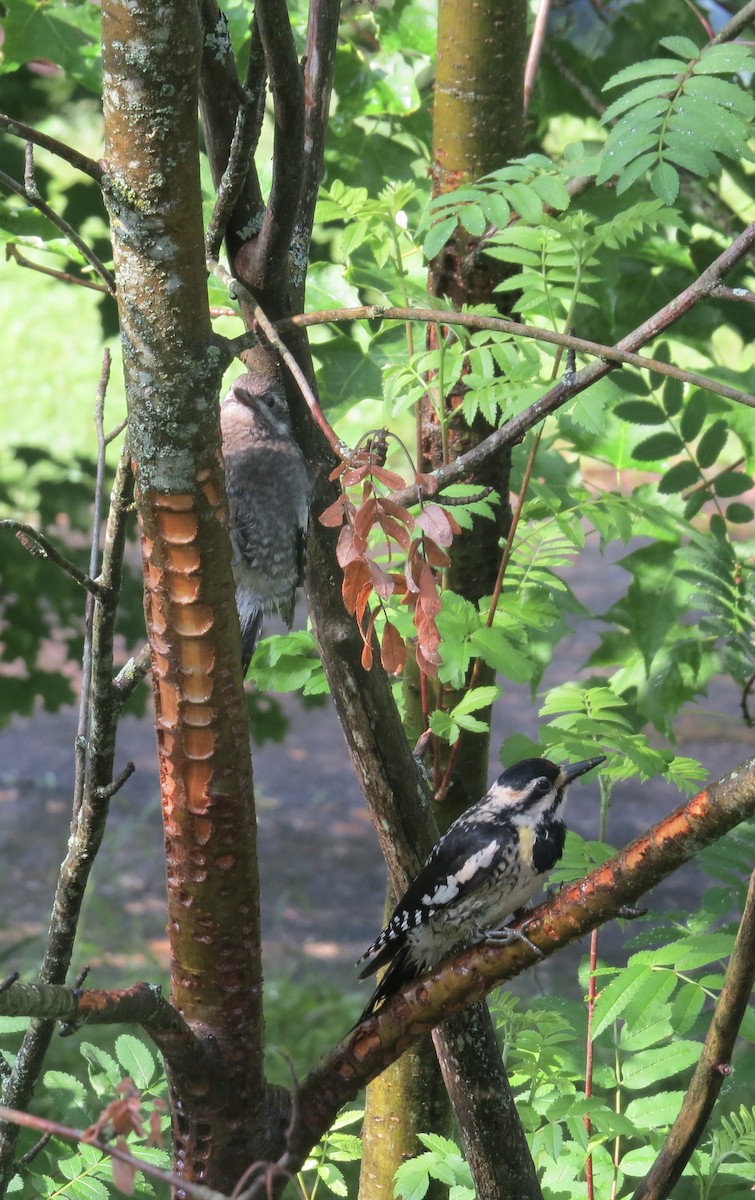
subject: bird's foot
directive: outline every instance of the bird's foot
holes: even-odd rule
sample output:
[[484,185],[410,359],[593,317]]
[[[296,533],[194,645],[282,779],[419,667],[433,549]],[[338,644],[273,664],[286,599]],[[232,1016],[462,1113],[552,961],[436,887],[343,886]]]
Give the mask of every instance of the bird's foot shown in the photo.
[[482,932],[482,938],[491,945],[504,945],[510,941],[515,940],[519,940],[525,943],[540,959],[544,958],[542,951],[523,933],[519,930],[510,927],[506,927],[496,930],[488,930]]

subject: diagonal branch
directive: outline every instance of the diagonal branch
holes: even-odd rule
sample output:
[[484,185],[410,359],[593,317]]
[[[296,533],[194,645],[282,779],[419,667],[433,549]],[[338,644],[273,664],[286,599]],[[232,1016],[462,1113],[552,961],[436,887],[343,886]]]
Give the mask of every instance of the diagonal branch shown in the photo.
[[731,1072],[730,1062],[737,1037],[755,981],[755,871],[750,880],[746,901],[735,943],[701,1055],[678,1115],[652,1168],[634,1193],[633,1200],[665,1200],[677,1182],[698,1143],[724,1081]]
[[0,529],[14,530],[18,541],[33,555],[40,558],[47,558],[58,566],[89,593],[93,598],[103,596],[103,585],[88,575],[68,559],[41,533],[28,524],[18,522],[10,518],[0,519]]
[[0,185],[17,195],[45,216],[78,250],[103,281],[111,295],[115,295],[115,283],[113,275],[104,265],[99,258],[76,232],[73,227],[55,212],[39,195],[32,192],[4,172],[0,171]]
[[105,174],[102,164],[77,151],[68,145],[4,113],[0,113],[0,129],[4,129],[10,134],[30,142],[62,159],[78,170],[87,175],[97,183],[101,184]]
[[[308,1074],[299,1091],[298,1120],[282,1165],[296,1170],[311,1146],[331,1124],[338,1110],[423,1034],[535,962],[535,952],[519,941],[499,948],[481,944],[454,956],[398,993],[378,1013],[354,1029]],[[668,815],[609,861],[532,912],[526,922],[527,935],[546,957],[619,914],[624,905],[634,903],[641,895],[755,812],[755,758],[751,758]]]

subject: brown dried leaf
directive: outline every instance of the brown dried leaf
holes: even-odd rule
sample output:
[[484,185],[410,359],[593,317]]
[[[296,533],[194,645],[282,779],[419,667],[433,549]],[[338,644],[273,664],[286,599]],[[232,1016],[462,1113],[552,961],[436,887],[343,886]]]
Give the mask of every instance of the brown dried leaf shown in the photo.
[[372,469],[373,476],[386,486],[396,490],[402,490],[406,485],[405,481],[401,476],[394,472],[390,471],[383,467],[375,465]]
[[380,509],[405,524],[410,531],[414,526],[414,517],[407,509],[396,503],[388,497],[379,497],[377,502]]
[[410,535],[405,525],[391,516],[379,514],[378,518],[380,525],[388,538],[392,539],[398,543],[404,551],[408,551],[411,541]]
[[426,563],[420,562],[418,579],[420,594],[420,606],[428,617],[435,617],[439,611],[441,606],[440,598],[435,577],[430,567]]
[[320,524],[329,527],[336,527],[341,524],[350,507],[353,507],[346,496],[340,495],[318,518]]
[[[111,1164],[113,1181],[117,1189],[125,1195],[134,1195],[134,1183],[137,1167],[135,1163],[126,1162],[119,1158],[111,1157]],[[117,1138],[116,1147],[126,1153],[130,1153],[128,1146],[123,1138]]]
[[361,657],[361,666],[367,671],[371,670],[374,659],[373,649],[370,641],[364,640]]
[[356,467],[349,467],[344,473],[342,477],[342,486],[347,487],[354,486],[360,482],[368,475],[370,470],[369,465],[363,465]]
[[365,500],[356,511],[354,526],[356,534],[365,544],[376,518],[377,506],[374,497]]
[[435,494],[439,486],[437,478],[428,474],[418,472],[415,476],[415,481],[416,485],[421,487],[428,494]]
[[360,627],[373,589],[371,579],[361,588],[356,601],[355,615]]
[[451,561],[448,555],[442,550],[437,545],[433,539],[429,537],[424,537],[423,546],[426,560],[432,567],[439,568],[449,567]]
[[457,532],[459,528],[456,522],[445,509],[435,504],[428,504],[416,518],[416,524],[440,546],[448,546],[452,544],[454,533],[454,526]]
[[371,590],[372,586],[370,576],[369,567],[363,558],[358,558],[348,563],[345,569],[342,587],[342,598],[347,612],[356,613],[357,604],[361,590],[367,585]]
[[394,594],[395,588],[393,578],[376,562],[371,558],[367,558],[371,578],[375,591],[382,600],[386,600]]
[[404,668],[407,652],[405,642],[394,625],[386,620],[381,643],[381,661],[386,671],[390,674],[397,674]]
[[336,556],[339,564],[343,569],[351,562],[362,557],[362,550],[355,545],[354,530],[350,525],[344,525],[340,532],[336,548]]

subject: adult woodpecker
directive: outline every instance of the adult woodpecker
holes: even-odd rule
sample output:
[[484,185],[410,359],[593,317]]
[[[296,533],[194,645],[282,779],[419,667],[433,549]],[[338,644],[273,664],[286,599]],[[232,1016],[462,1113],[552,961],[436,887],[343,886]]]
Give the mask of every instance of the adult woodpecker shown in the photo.
[[605,761],[604,755],[561,767],[544,758],[525,759],[504,771],[486,794],[449,826],[400,901],[387,925],[358,962],[370,961],[358,977],[362,980],[386,965],[387,969],[359,1020],[371,1015],[378,1005],[449,954],[456,945],[478,941],[500,942],[524,936],[505,928],[505,922],[530,899],[563,854],[566,829],[562,816],[567,788],[572,781]]

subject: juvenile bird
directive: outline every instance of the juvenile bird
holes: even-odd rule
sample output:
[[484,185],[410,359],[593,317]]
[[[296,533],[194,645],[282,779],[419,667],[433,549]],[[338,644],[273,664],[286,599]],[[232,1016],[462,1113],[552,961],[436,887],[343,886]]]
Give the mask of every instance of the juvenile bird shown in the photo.
[[235,379],[221,405],[220,419],[227,494],[229,503],[232,559],[242,643],[242,669],[245,676],[260,633],[263,614],[277,611],[290,626],[293,616],[296,589],[302,578],[303,541],[307,526],[311,487],[306,461],[292,434],[288,408],[282,385],[272,377],[247,373]]
[[523,935],[505,928],[505,922],[534,895],[544,877],[562,856],[566,831],[562,815],[568,784],[606,760],[604,755],[561,767],[544,758],[525,759],[504,771],[485,795],[458,818],[442,836],[395,909],[388,924],[358,962],[371,959],[358,978],[363,979],[390,963],[362,1015],[360,1022],[408,982],[434,966],[457,945],[479,941],[504,942]]

